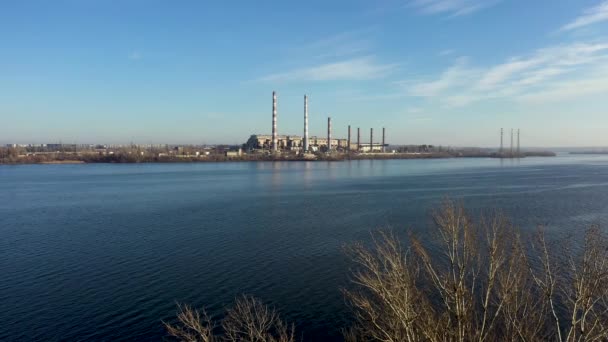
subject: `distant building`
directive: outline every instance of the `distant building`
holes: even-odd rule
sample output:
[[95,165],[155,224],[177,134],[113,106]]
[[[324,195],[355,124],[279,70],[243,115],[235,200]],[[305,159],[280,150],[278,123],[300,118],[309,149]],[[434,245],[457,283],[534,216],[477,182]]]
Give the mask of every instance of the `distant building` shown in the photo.
[[238,150],[226,151],[225,153],[226,157],[240,157],[242,154],[242,149],[239,148]]
[[[278,149],[281,150],[298,151],[302,149],[303,145],[303,141],[301,136],[292,135],[277,135],[277,141]],[[272,135],[251,135],[245,145],[247,150],[270,149],[272,145]]]
[[[277,137],[278,147],[279,150],[288,151],[301,151],[303,148],[303,140],[301,136],[295,135],[280,135]],[[270,150],[272,145],[272,135],[256,135],[251,135],[245,145],[246,150]],[[319,137],[313,136],[309,138],[309,149],[312,151],[328,151],[327,137]],[[347,150],[348,140],[346,139],[331,139],[331,145],[333,149],[343,150]],[[356,144],[351,144],[351,150],[356,150]]]
[[380,143],[373,143],[370,149],[370,143],[361,143],[360,152],[366,153],[373,152],[382,152],[385,145],[384,145]]

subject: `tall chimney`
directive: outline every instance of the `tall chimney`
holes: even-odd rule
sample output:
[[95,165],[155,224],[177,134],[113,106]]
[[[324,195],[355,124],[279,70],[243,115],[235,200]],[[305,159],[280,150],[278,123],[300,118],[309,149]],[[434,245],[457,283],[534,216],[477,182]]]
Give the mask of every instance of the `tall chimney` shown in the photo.
[[358,126],[357,131],[357,150],[359,153],[361,149],[360,140],[360,129]]
[[277,129],[277,98],[276,93],[277,92],[273,91],[273,98],[272,119],[272,149],[273,153],[278,151]]
[[517,132],[517,154],[519,158],[520,152],[520,129],[518,129]]
[[373,152],[373,128],[370,128],[370,153]]
[[514,148],[513,141],[514,133],[513,129],[511,129],[511,133],[510,146],[510,154],[512,158],[513,156],[513,146]]
[[348,132],[347,147],[347,151],[349,151],[350,153],[351,147],[350,149],[351,143],[351,127],[352,126],[348,125]]
[[328,117],[327,135],[327,148],[328,152],[331,151],[331,117]]
[[383,126],[382,131],[382,151],[384,154],[385,150],[385,129]]
[[501,128],[500,135],[500,151],[499,149],[500,154],[502,154],[504,150],[503,145],[503,138],[504,132],[503,128]]
[[308,134],[308,99],[307,95],[304,95],[304,129],[303,146],[303,150],[304,152],[308,152],[309,147]]

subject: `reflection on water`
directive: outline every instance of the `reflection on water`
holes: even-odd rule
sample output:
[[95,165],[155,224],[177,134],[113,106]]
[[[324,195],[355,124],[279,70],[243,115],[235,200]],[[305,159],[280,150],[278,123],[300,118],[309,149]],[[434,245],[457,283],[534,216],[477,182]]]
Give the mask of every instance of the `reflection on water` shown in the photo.
[[0,167],[0,304],[0,340],[44,341],[49,340],[161,340],[163,335],[161,320],[173,316],[175,301],[207,306],[213,315],[240,293],[250,293],[277,307],[289,321],[296,322],[307,340],[339,340],[339,329],[348,323],[348,312],[339,289],[347,285],[349,264],[342,253],[343,244],[369,238],[369,231],[376,227],[410,228],[425,235],[430,210],[446,195],[462,198],[472,211],[502,207],[523,230],[531,230],[543,222],[552,234],[571,234],[591,223],[608,224],[608,156],[565,156],[555,158],[406,160],[361,160],[341,162],[275,162],[196,164],[90,165],[39,165]]

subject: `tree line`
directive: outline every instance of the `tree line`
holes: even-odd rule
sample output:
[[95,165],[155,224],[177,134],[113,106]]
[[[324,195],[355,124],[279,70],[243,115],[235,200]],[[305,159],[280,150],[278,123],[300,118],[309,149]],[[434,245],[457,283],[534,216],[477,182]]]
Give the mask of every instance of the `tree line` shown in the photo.
[[[352,325],[343,331],[345,341],[437,341],[467,342],[472,341],[608,341],[608,237],[598,226],[592,226],[585,231],[583,240],[579,245],[550,243],[543,228],[539,228],[532,239],[527,239],[499,212],[476,220],[459,202],[447,200],[433,214],[434,223],[425,239],[412,233],[403,238],[391,230],[372,233],[372,243],[357,243],[346,246],[345,250],[352,261],[351,286],[342,290],[352,312]],[[219,322],[211,320],[204,311],[179,305],[177,317],[165,325],[169,337],[181,341],[265,341],[288,342],[297,340],[293,325],[284,322],[276,311],[252,297],[245,296],[238,299]]]

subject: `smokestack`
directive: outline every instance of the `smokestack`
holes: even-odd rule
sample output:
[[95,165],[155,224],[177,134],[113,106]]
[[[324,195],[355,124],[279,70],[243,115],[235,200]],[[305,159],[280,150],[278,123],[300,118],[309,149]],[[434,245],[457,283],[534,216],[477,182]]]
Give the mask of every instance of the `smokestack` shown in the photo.
[[358,126],[357,131],[357,151],[359,152],[361,150],[360,139],[360,129]]
[[308,152],[309,147],[308,134],[308,99],[307,95],[304,95],[304,133],[303,150],[304,152]]
[[352,126],[348,125],[348,132],[347,147],[347,151],[349,151],[350,153],[351,147],[350,149],[351,143],[351,127]]
[[276,93],[277,92],[273,91],[273,98],[272,119],[272,149],[273,153],[278,151],[277,129],[277,98]]
[[505,129],[501,128],[500,135],[500,149],[499,151],[501,155],[504,151],[503,146],[503,140],[504,130]]
[[331,117],[328,117],[327,135],[327,146],[328,152],[331,151]]
[[513,151],[514,153],[513,149],[514,145],[513,144],[513,140],[514,134],[513,129],[511,129],[511,133],[510,146],[510,153],[512,158],[513,156]]
[[384,154],[385,150],[385,129],[383,126],[382,131],[382,151]]
[[370,128],[370,153],[373,152],[373,128]]
[[520,155],[520,129],[518,129],[517,132],[517,154],[519,158]]

